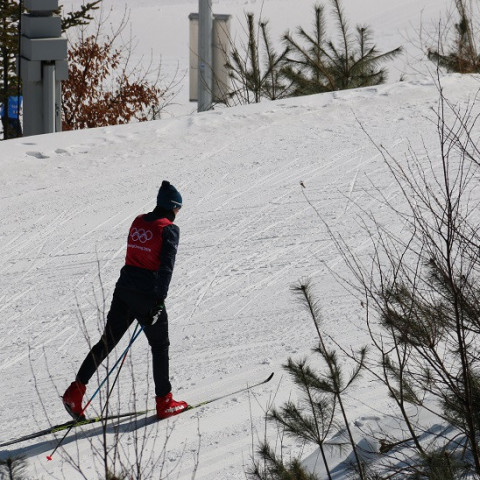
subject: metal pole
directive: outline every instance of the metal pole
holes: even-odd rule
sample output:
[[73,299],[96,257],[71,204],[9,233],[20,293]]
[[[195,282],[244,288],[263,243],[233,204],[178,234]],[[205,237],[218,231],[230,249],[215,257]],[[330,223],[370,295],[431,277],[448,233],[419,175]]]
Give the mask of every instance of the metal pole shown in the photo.
[[199,49],[198,88],[198,106],[197,111],[202,112],[210,109],[212,105],[213,77],[212,67],[213,62],[212,33],[213,27],[212,0],[199,0],[199,34],[198,43]]

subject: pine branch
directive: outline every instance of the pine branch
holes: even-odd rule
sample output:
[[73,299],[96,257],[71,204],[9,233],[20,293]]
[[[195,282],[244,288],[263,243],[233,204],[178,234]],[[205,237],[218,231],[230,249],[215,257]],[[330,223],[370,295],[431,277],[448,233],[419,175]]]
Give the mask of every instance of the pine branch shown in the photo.
[[99,5],[102,0],[97,0],[81,5],[80,10],[69,12],[66,17],[62,17],[62,33],[69,29],[76,26],[81,26],[88,25],[93,19],[90,13],[100,8]]

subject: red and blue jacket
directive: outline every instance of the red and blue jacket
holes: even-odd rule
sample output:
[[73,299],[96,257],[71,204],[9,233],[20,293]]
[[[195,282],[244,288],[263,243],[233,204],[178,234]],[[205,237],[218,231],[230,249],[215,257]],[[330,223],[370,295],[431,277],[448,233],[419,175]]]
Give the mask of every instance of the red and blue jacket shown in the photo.
[[167,296],[169,285],[172,277],[179,241],[180,231],[177,225],[173,224],[173,216],[163,213],[157,208],[152,212],[138,216],[133,222],[130,228],[128,238],[125,265],[122,269],[117,283],[118,287],[145,294],[162,302]]

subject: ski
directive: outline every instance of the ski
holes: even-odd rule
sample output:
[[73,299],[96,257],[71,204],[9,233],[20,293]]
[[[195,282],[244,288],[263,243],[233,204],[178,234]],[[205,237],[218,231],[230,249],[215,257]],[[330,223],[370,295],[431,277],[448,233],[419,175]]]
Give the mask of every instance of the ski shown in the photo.
[[145,411],[140,411],[117,414],[105,416],[99,416],[76,421],[77,420],[71,420],[67,422],[49,427],[43,430],[38,431],[0,444],[0,448],[6,446],[47,435],[63,431],[73,427],[78,427],[100,422],[131,417],[146,414],[150,410],[143,410]]
[[[153,412],[156,409],[150,409],[146,410],[116,414],[105,416],[99,416],[77,421],[73,420],[44,429],[6,442],[0,443],[0,447],[3,447],[44,436],[51,434],[86,425],[112,420],[125,419],[129,417],[134,417]],[[231,392],[208,399],[195,404],[189,404],[187,408],[182,413],[210,404],[237,394],[243,393],[267,383],[272,379],[274,373],[271,373],[266,379]],[[169,417],[170,419],[175,417]]]
[[271,380],[274,375],[273,371],[265,380],[256,383],[239,389],[235,391],[231,392],[215,397],[209,399],[193,405],[189,405],[185,411],[192,410],[190,409],[198,408],[234,395],[241,393],[246,392],[252,389],[267,383]]

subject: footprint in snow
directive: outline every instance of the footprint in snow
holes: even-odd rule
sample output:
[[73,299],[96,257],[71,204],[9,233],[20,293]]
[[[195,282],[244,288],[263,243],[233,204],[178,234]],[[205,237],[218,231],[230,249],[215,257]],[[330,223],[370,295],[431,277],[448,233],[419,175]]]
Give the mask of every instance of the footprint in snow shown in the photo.
[[56,154],[61,155],[70,155],[70,152],[67,150],[61,148],[57,148],[55,151]]
[[39,159],[46,159],[50,157],[48,156],[43,154],[43,153],[35,151],[30,151],[25,153],[27,153],[27,155],[35,157]]

